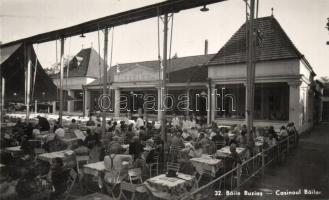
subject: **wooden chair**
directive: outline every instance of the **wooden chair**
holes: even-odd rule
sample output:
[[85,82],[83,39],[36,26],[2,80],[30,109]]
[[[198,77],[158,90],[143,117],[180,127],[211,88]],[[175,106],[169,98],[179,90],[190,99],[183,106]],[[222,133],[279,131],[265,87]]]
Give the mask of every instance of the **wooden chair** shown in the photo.
[[210,178],[209,179],[210,182],[213,178],[213,175],[211,171],[209,170],[203,170],[201,174],[200,174],[198,179],[197,180],[197,185],[199,188],[202,179],[206,178]]
[[78,175],[81,174],[82,174],[81,168],[80,170],[81,165],[86,164],[88,164],[89,160],[89,155],[82,155],[80,156],[76,156],[76,162]]
[[215,141],[216,148],[217,150],[222,148],[226,146],[226,142],[224,140],[222,141]]
[[170,146],[169,156],[169,160],[167,161],[175,162],[179,160],[181,156],[181,152],[182,148],[178,146],[174,145]]
[[34,148],[34,152],[35,156],[37,156],[41,154],[46,153],[45,149],[41,148]]
[[133,168],[128,170],[128,175],[130,183],[133,183],[133,181],[139,181],[140,185],[141,184],[143,183],[142,178],[142,172],[141,168]]
[[75,170],[71,169],[69,173],[69,176],[67,182],[67,186],[68,186],[66,191],[65,192],[65,196],[64,200],[66,200],[70,197],[76,197],[73,195],[71,195],[71,192],[74,186],[74,185],[76,182],[78,174],[77,173]]
[[120,193],[118,199],[120,200],[122,196],[125,200],[128,200],[127,196],[125,195],[124,191],[131,193],[131,198],[129,199],[133,200],[137,198],[134,197],[136,196],[135,191],[136,193],[136,188],[140,185],[130,183],[123,181],[120,183]]
[[150,176],[148,177],[152,177],[152,171],[156,171],[156,175],[160,174],[159,173],[159,157],[158,155],[154,155],[153,160],[156,161],[152,163],[148,163],[147,165],[149,169],[149,174]]
[[168,162],[167,165],[167,171],[171,170],[177,172],[179,171],[180,164],[178,163]]

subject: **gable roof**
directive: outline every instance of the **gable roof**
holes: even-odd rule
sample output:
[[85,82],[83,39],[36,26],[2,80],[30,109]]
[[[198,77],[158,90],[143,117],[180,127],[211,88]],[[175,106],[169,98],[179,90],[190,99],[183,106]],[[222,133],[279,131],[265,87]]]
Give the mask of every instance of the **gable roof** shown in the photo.
[[[104,60],[99,55],[93,48],[85,48],[87,49],[83,49],[79,52],[70,60],[69,64],[69,68],[68,77],[91,77],[95,78],[100,77],[100,76],[103,72],[103,68]],[[54,75],[53,74],[52,78],[58,78],[60,77],[60,73],[58,73]],[[68,66],[64,66],[64,77],[67,77],[66,71]]]
[[[283,29],[278,22],[273,16],[269,16],[271,17],[266,17],[255,19],[254,23],[256,28],[262,33],[261,40],[257,42],[256,49],[256,62],[283,59],[303,58],[303,55],[299,52]],[[247,44],[246,37],[246,23],[244,23],[239,29],[228,41],[211,60],[208,64],[211,65],[221,65],[241,63],[246,63],[246,48]]]
[[[205,81],[207,77],[207,67],[205,66],[214,55],[215,54],[209,54],[207,55],[202,55],[190,56],[186,57],[174,58],[168,61],[168,66],[167,71],[169,74],[169,82],[184,82],[191,81],[189,82],[201,81]],[[137,66],[141,66],[149,68],[155,71],[159,71],[160,67],[160,64],[158,60],[154,60],[148,61],[137,62],[118,64],[120,72],[124,72],[129,71],[133,69]],[[108,80],[113,80],[114,74],[118,73],[117,72],[117,66],[112,66],[108,72]],[[94,81],[87,86],[89,86],[102,84],[102,78]],[[201,75],[200,77],[194,73],[203,71],[201,74],[206,74],[206,76]]]
[[[1,71],[2,75],[5,79],[5,101],[10,102],[24,102],[25,96],[25,69],[27,64],[26,61],[26,51],[24,45],[15,45],[11,46],[8,46],[0,49],[1,51]],[[31,102],[37,100],[40,102],[49,101],[53,101],[57,100],[57,87],[45,72],[38,59],[32,46],[31,51],[31,58],[32,62],[31,69]]]

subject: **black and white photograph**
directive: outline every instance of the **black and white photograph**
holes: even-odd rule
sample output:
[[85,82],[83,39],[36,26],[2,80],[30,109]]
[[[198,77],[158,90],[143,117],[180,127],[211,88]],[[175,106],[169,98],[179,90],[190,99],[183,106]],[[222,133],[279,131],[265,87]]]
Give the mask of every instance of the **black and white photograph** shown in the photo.
[[44,0],[0,0],[0,200],[329,200],[329,0]]

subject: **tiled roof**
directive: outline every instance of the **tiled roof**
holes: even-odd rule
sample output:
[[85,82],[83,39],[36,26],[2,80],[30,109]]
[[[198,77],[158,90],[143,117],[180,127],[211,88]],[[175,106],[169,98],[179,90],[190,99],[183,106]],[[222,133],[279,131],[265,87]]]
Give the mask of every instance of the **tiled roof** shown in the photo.
[[[300,58],[304,57],[297,49],[282,28],[276,19],[272,16],[269,17],[259,18],[254,21],[255,27],[260,31],[261,35],[258,39],[256,47],[256,61],[265,61],[281,59]],[[238,63],[242,63],[246,62],[246,24],[243,24],[239,29],[211,60],[208,64],[211,65],[221,65]]]
[[[200,55],[177,58],[174,58],[168,61],[168,65],[167,72],[169,72],[169,78],[170,82],[184,82],[188,81],[192,82],[199,81],[205,81],[207,77],[207,69],[204,65],[208,63],[210,59],[215,55],[213,54],[206,55]],[[136,67],[136,65],[147,67],[158,71],[160,67],[158,60],[151,60],[153,61],[148,61],[128,63],[119,64],[120,72],[127,71]],[[113,80],[113,77],[117,70],[117,66],[113,66],[108,72],[108,80]],[[99,85],[99,83],[103,81],[98,79],[87,85],[94,85]]]
[[[78,53],[70,60],[68,77],[91,77],[98,78],[103,72],[103,65],[104,61],[99,55],[93,48],[85,48],[87,49],[83,49]],[[60,73],[53,75],[52,78],[59,78]],[[66,77],[66,73],[67,67],[64,67],[64,77]]]

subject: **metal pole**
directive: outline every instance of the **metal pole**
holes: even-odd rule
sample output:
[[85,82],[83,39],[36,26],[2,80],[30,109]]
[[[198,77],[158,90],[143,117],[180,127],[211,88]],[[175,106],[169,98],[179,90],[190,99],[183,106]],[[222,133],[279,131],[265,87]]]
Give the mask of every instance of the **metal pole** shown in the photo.
[[246,114],[247,134],[247,141],[249,145],[250,141],[250,140],[252,136],[251,133],[253,126],[253,118],[254,96],[254,77],[255,75],[254,50],[254,2],[255,0],[250,0],[250,15],[249,20],[247,25],[246,23],[246,31],[248,27],[248,46],[247,51],[248,59],[247,70],[247,74],[246,101]]
[[168,14],[165,14],[164,17],[164,30],[163,49],[163,70],[162,77],[161,96],[162,101],[161,110],[161,132],[164,142],[167,142],[166,129],[166,110],[167,102],[165,96],[167,90],[166,86],[167,72],[166,74],[167,62],[167,52],[168,34]]
[[27,77],[26,78],[27,81],[26,86],[26,122],[29,122],[30,112],[30,98],[31,80],[31,67],[32,63],[31,56],[31,51],[32,45],[27,45],[27,57],[28,61],[26,71],[27,69],[26,73]]
[[64,39],[63,37],[60,39],[61,43],[61,48],[60,57],[61,55],[60,62],[60,97],[59,101],[60,103],[59,114],[60,124],[62,124],[63,110],[63,84],[64,68]]
[[3,89],[4,87],[2,73],[2,65],[0,65],[0,87],[1,91],[0,104],[0,130],[1,128],[1,127],[3,119],[3,105],[4,101],[3,100],[4,92],[5,90]]
[[[103,95],[106,95],[107,93],[107,66],[108,58],[107,60],[108,54],[108,28],[105,28],[104,35],[104,58],[103,75]],[[103,136],[106,132],[106,110],[103,110],[102,115],[102,130]]]

